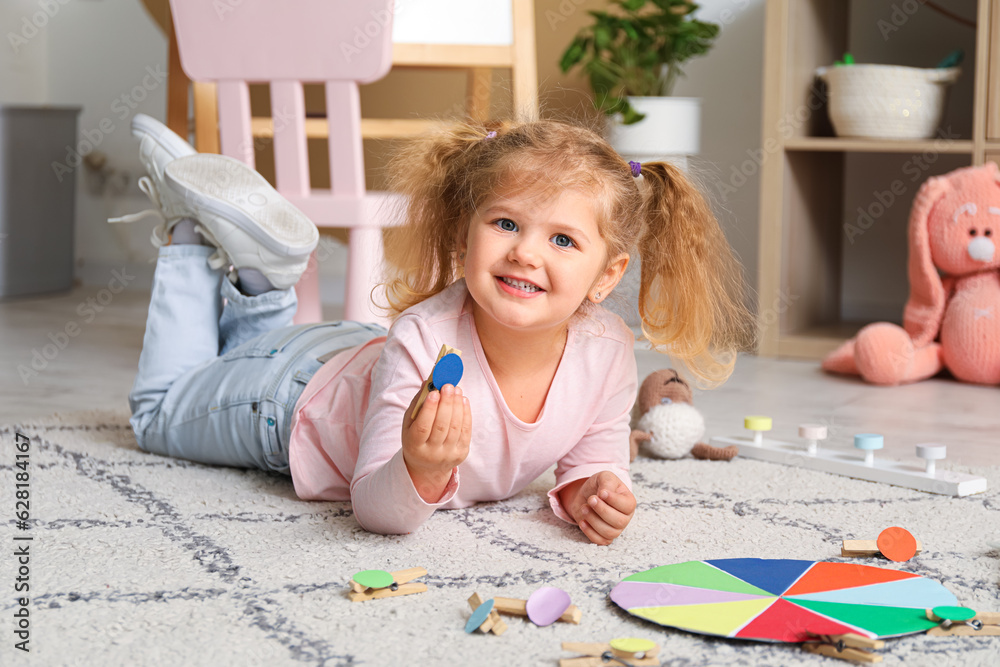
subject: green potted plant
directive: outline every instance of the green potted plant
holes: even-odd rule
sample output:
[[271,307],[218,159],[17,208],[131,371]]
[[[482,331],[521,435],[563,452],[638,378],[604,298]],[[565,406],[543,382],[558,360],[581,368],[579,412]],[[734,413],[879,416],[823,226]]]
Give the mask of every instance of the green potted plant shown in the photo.
[[719,26],[694,18],[699,6],[689,0],[609,0],[609,11],[589,11],[594,22],[580,30],[562,55],[560,66],[564,73],[578,66],[587,77],[594,94],[594,104],[602,112],[614,118],[609,137],[620,153],[640,156],[687,155],[697,153],[700,124],[700,100],[669,97],[686,61],[709,51],[719,32]]

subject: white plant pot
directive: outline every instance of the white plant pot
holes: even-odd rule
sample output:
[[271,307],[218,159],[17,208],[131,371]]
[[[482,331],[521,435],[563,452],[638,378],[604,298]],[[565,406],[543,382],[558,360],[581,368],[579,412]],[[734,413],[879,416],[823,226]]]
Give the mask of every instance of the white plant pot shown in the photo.
[[700,147],[701,98],[655,97],[628,97],[629,102],[637,111],[646,115],[645,119],[630,125],[623,125],[620,121],[613,119],[609,122],[608,133],[609,143],[624,157],[637,158],[642,161],[699,154]]

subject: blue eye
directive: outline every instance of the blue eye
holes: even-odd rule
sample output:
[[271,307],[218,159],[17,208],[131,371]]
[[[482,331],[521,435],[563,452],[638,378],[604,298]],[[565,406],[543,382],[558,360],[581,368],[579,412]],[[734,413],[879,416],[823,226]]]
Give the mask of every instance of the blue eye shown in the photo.
[[576,245],[571,238],[563,234],[558,234],[553,237],[554,243],[559,247],[564,248],[568,248],[573,247]]
[[501,230],[505,231],[512,232],[517,230],[517,225],[511,219],[501,218],[494,222]]

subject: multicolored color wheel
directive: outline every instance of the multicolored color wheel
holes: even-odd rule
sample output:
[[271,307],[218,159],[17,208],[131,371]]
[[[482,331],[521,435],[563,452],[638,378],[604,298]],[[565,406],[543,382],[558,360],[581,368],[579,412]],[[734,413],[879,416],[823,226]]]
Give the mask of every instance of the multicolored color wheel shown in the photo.
[[631,614],[660,624],[702,634],[761,641],[802,642],[814,635],[854,633],[873,638],[892,637],[926,631],[938,624],[926,618],[925,610],[940,605],[956,605],[956,597],[938,582],[907,572],[851,563],[818,562],[802,560],[737,558],[687,562],[658,567],[626,577],[610,593],[611,600]]

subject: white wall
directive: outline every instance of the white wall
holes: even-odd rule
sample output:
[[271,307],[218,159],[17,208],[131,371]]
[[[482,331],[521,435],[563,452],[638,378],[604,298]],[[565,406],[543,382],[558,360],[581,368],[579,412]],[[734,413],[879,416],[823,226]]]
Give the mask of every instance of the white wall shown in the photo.
[[[83,106],[79,124],[80,144],[73,148],[84,155],[91,145],[108,157],[108,167],[129,173],[129,194],[123,197],[98,194],[88,190],[83,166],[77,169],[76,275],[86,284],[100,285],[111,279],[111,271],[127,264],[140,274],[132,287],[148,286],[154,253],[148,240],[153,219],[129,225],[109,225],[106,218],[152,206],[135,185],[136,179],[144,173],[129,126],[132,117],[140,112],[163,119],[166,106],[166,72],[167,44],[165,38],[138,1],[70,0],[49,24],[49,98],[54,104],[77,104]],[[68,150],[67,165],[75,163]]]
[[[0,104],[41,104],[48,101],[47,65],[48,59],[48,30],[37,28],[32,21],[33,15],[40,10],[34,0],[4,0],[0,5],[0,36],[2,40],[0,47]],[[45,26],[52,20],[45,14],[35,19]]]
[[[137,0],[5,0],[0,6],[0,31],[4,44],[0,45],[0,102],[9,104],[82,106],[78,129],[80,143],[66,147],[63,176],[77,180],[75,235],[77,264],[75,274],[86,284],[103,284],[111,278],[111,270],[128,265],[140,270],[141,276],[131,287],[149,285],[153,254],[148,239],[152,223],[111,227],[106,221],[108,216],[147,207],[147,201],[134,184],[143,171],[129,128],[130,117],[139,111],[163,118],[165,108],[166,41]],[[91,147],[107,155],[109,166],[130,175],[130,189],[125,196],[107,197],[90,192],[77,154],[89,154]]]
[[674,95],[703,98],[701,154],[690,163],[695,174],[699,176],[730,242],[746,269],[746,276],[751,285],[756,286],[758,261],[757,251],[758,237],[759,167],[752,160],[761,143],[763,70],[764,0],[700,0],[699,19],[720,24],[721,30],[714,47],[706,55],[691,60],[684,69],[686,76],[678,80]]

